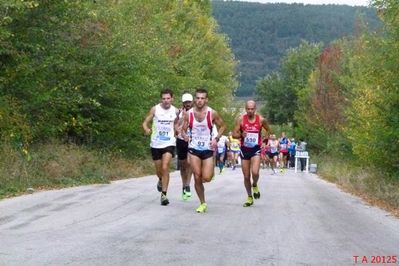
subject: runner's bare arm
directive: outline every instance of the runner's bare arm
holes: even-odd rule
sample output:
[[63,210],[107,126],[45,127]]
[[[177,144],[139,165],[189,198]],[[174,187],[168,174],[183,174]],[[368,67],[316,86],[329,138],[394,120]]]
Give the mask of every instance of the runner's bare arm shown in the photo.
[[240,116],[236,119],[235,124],[235,125],[233,129],[232,134],[233,138],[239,139],[240,138],[241,138],[243,132],[241,132],[241,126],[242,120],[242,116]]
[[156,106],[152,107],[146,116],[142,125],[143,128],[146,135],[150,135],[152,130],[151,129],[149,126],[150,122],[152,122],[153,116],[154,118],[155,111],[155,107]]
[[217,112],[218,111],[213,110],[212,117],[213,117],[213,121],[216,125],[218,128],[218,133],[216,137],[217,141],[222,136],[226,128],[226,126],[223,120]]
[[174,127],[175,135],[177,136],[181,131],[182,126],[183,122],[182,121],[182,117],[180,117],[181,110],[180,109],[176,109],[176,117],[174,123]]
[[188,112],[184,112],[183,116],[181,120],[181,133],[185,141],[189,141],[189,136],[187,134],[188,129],[189,125],[189,117]]
[[267,121],[264,117],[261,116],[261,123],[262,127],[266,130],[266,134],[267,136],[271,134],[272,134],[271,128],[270,127]]

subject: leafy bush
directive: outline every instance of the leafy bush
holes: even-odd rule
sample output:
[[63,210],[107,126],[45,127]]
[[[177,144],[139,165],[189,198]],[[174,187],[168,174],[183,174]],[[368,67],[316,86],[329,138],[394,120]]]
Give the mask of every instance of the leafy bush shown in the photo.
[[236,85],[234,73],[235,61],[224,35],[217,33],[217,25],[210,15],[210,1],[141,1],[137,0],[119,1],[46,1],[32,1],[31,7],[21,6],[12,9],[12,19],[4,23],[4,31],[0,32],[0,39],[9,48],[2,53],[7,58],[1,66],[0,96],[6,96],[20,103],[20,113],[30,122],[32,141],[41,142],[55,138],[71,143],[107,148],[114,151],[123,150],[127,155],[141,157],[147,152],[148,140],[142,133],[141,123],[149,108],[159,101],[159,91],[166,87],[172,88],[178,101],[183,91],[191,91],[200,86],[208,88],[215,107],[221,110],[233,99],[224,95],[231,95]]

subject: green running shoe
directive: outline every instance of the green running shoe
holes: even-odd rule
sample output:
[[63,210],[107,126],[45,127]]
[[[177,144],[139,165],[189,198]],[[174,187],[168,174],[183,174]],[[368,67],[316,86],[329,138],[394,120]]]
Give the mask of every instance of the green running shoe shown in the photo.
[[202,203],[196,210],[197,213],[203,213],[207,211],[207,205],[206,203]]
[[185,189],[185,193],[188,198],[190,198],[192,195],[191,191],[190,186],[186,186]]
[[165,206],[169,204],[169,200],[167,199],[166,195],[165,195],[161,193],[161,198],[160,199],[161,205]]
[[253,205],[253,199],[250,195],[249,197],[248,195],[247,200],[243,205],[243,207],[248,207],[252,205]]
[[260,194],[258,186],[253,186],[253,196],[255,199],[259,199],[260,198]]
[[188,200],[188,196],[186,192],[183,190],[182,194],[182,198],[184,201]]

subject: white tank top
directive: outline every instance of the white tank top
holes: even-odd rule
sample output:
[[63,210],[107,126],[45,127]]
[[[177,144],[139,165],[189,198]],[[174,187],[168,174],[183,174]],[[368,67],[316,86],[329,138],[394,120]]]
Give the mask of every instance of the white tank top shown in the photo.
[[270,148],[270,152],[273,153],[277,153],[278,151],[278,141],[276,140],[270,140],[269,142]]
[[164,148],[170,146],[176,146],[176,141],[174,127],[174,122],[176,118],[177,109],[172,105],[169,109],[165,109],[161,107],[161,103],[155,106],[155,112],[152,125],[152,129],[151,142],[150,146],[153,148]]
[[212,108],[208,107],[207,108],[207,113],[204,118],[202,122],[197,121],[195,117],[193,108],[188,111],[189,119],[190,121],[190,115],[192,118],[192,126],[190,130],[191,132],[191,139],[189,143],[189,148],[193,148],[193,149],[202,151],[207,150],[213,150],[211,146],[210,147],[212,123],[211,125],[209,124],[213,122],[212,121]]

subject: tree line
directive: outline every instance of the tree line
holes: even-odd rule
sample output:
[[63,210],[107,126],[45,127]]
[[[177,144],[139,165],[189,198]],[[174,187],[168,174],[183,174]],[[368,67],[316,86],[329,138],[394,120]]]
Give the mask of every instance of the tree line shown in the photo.
[[308,139],[312,148],[320,153],[326,153],[334,157],[349,158],[353,164],[378,170],[385,179],[399,181],[399,66],[398,62],[399,54],[398,44],[399,40],[399,3],[395,0],[372,0],[371,4],[378,12],[383,24],[382,30],[371,31],[363,24],[356,25],[359,29],[357,36],[335,40],[324,48],[320,43],[302,42],[298,47],[288,50],[281,62],[281,69],[268,75],[257,84],[257,92],[260,98],[266,102],[263,112],[273,123],[292,124],[297,135]]
[[293,4],[266,4],[231,1],[212,1],[213,14],[220,25],[220,30],[228,35],[235,55],[239,62],[238,68],[240,85],[235,94],[239,96],[251,96],[255,94],[256,81],[280,67],[280,62],[287,49],[296,47],[304,40],[311,42],[320,42],[326,45],[336,39],[346,36],[351,36],[357,32],[357,21],[362,20],[367,28],[374,30],[381,25],[374,8],[364,7],[359,6],[355,7],[343,5],[315,5]]
[[192,92],[198,87],[208,88],[214,106],[221,110],[232,100],[230,96],[237,85],[235,74],[236,62],[225,35],[219,32],[216,21],[212,18],[210,1],[197,0],[189,1],[128,0],[124,1],[90,1],[72,0],[68,1],[36,0],[22,1],[0,0],[0,137],[2,143],[7,142],[25,152],[30,143],[45,143],[51,139],[124,151],[130,155],[140,157],[147,153],[148,140],[142,134],[141,122],[151,106],[158,102],[160,89],[168,87],[174,91],[177,106],[184,91]]

